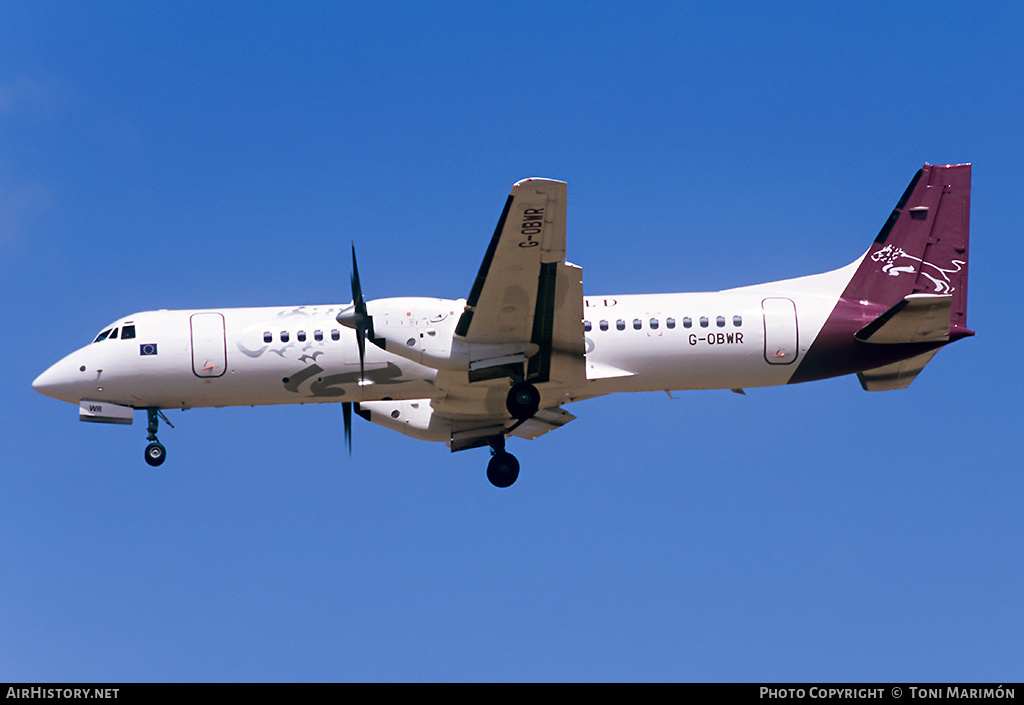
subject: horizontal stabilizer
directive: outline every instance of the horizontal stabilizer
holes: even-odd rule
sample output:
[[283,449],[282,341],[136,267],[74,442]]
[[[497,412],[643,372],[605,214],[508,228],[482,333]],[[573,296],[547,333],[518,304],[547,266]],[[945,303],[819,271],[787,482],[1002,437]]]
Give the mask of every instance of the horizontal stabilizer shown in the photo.
[[855,336],[858,341],[876,344],[897,344],[908,343],[941,342],[949,340],[952,295],[912,294],[905,297],[890,309],[859,331]]
[[866,391],[887,391],[907,388],[915,378],[938,351],[936,349],[896,363],[857,373],[862,387]]

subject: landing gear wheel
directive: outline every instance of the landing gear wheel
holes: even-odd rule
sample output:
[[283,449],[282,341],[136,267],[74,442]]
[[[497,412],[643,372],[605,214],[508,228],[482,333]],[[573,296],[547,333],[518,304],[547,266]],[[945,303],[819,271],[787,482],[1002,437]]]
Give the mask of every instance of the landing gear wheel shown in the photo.
[[524,420],[530,418],[539,410],[540,394],[534,385],[528,382],[518,382],[511,387],[506,400],[507,409],[514,419]]
[[487,472],[488,479],[495,487],[504,488],[511,486],[515,482],[518,477],[520,467],[517,459],[512,455],[506,452],[502,451],[494,454],[488,465]]
[[[151,466],[155,467],[161,465],[164,461],[166,457],[166,450],[159,442],[157,438],[157,433],[159,425],[159,417],[163,416],[158,408],[147,408],[148,427],[148,439],[150,442],[145,451],[145,460]],[[164,420],[171,426],[170,422],[164,416]]]
[[147,463],[151,466],[155,467],[161,465],[164,461],[166,457],[166,450],[159,442],[152,442],[145,448],[145,458]]

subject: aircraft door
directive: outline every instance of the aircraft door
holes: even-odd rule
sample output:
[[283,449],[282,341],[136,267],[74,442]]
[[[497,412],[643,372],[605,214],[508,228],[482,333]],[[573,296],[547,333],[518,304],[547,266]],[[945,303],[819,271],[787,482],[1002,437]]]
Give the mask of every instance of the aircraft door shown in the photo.
[[224,319],[223,314],[212,312],[192,314],[190,321],[191,329],[192,361],[193,371],[198,377],[209,378],[222,376],[226,370],[226,345]]
[[762,303],[765,338],[764,358],[769,364],[778,365],[790,364],[796,360],[798,349],[798,335],[795,305],[792,300],[785,298],[765,298]]

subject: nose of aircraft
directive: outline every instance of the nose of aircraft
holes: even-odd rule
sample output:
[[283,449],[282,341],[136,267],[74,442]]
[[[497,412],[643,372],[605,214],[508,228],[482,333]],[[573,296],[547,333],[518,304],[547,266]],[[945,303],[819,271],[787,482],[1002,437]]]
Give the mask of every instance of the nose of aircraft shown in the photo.
[[55,399],[77,403],[78,399],[74,397],[74,388],[77,381],[66,359],[53,365],[41,374],[32,382],[32,386],[35,391]]

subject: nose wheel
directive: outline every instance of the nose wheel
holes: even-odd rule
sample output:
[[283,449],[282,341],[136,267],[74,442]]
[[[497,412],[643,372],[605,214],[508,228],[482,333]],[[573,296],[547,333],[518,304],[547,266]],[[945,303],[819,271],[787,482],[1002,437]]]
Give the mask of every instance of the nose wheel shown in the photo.
[[166,457],[166,450],[163,445],[159,443],[156,435],[159,424],[159,417],[162,415],[158,409],[147,409],[148,423],[148,439],[150,442],[145,451],[145,461],[151,466],[155,467],[161,465],[164,461]]
[[155,467],[160,465],[164,462],[166,455],[166,449],[158,442],[153,441],[145,448],[145,458],[147,463],[151,466]]

